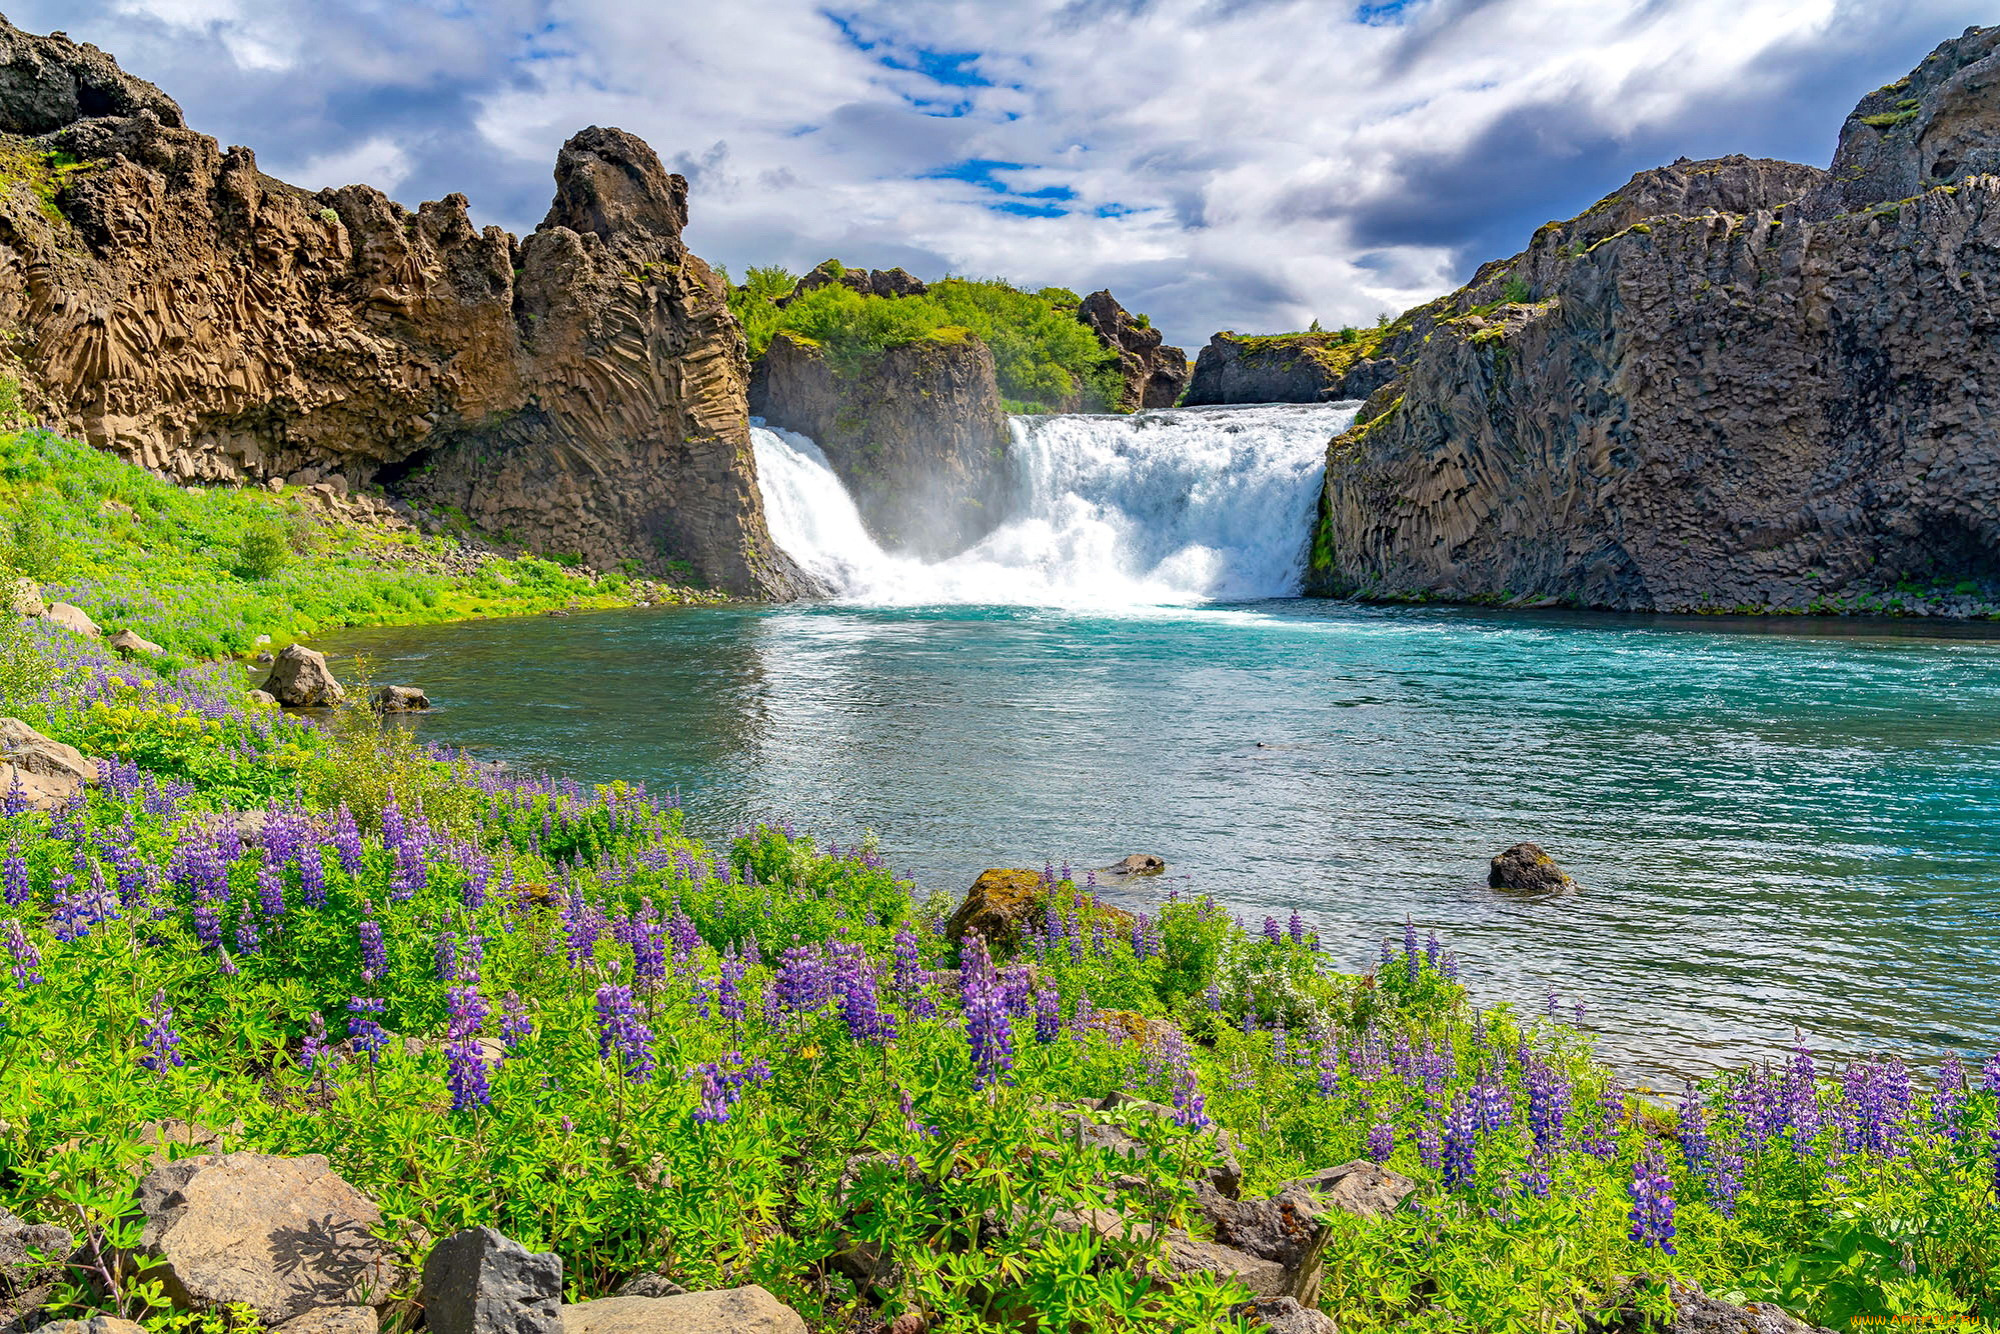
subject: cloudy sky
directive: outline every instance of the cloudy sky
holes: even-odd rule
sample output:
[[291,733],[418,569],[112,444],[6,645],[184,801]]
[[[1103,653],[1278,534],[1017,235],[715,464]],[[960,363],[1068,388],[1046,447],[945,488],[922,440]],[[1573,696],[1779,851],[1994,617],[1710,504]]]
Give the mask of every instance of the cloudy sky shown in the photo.
[[1536,224],[1575,213],[1648,165],[1737,151],[1825,164],[1845,113],[1863,92],[1902,75],[1939,41],[1993,15],[1990,6],[1953,0],[1408,0],[1360,5],[1290,0],[121,0],[11,0],[6,13],[17,25],[97,43],[180,100],[197,129],[255,149],[265,170],[311,188],[367,181],[409,205],[462,189],[479,220],[530,230],[548,206],[553,155],[567,134],[594,122],[636,131],[692,182],[690,245],[733,270],[772,261],[803,270],[821,259],[1113,291],[1193,350],[1215,329],[1263,332],[1367,320],[1455,286],[1483,259],[1516,252]]

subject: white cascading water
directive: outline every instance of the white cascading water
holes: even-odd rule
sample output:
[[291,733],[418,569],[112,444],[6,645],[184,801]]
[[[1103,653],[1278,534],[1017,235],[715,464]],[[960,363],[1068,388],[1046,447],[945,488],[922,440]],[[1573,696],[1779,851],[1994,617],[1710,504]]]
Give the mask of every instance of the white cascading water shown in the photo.
[[795,433],[755,427],[753,437],[767,521],[778,546],[847,601],[888,605],[1005,604],[1072,606],[1174,604],[1294,596],[1300,591],[1308,536],[1329,439],[1352,423],[1358,403],[1158,410],[1125,416],[1063,415],[1014,417],[1012,446],[1021,490],[1010,519],[976,546],[947,560],[931,562],[885,553],[868,535],[853,502],[813,441]]

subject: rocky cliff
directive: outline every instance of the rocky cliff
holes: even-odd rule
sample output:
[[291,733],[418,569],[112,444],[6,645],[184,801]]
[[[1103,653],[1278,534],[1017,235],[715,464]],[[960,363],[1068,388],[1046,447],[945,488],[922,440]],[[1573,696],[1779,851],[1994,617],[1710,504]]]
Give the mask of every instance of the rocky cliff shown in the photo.
[[1118,359],[1123,388],[1119,401],[1111,407],[1120,412],[1174,407],[1187,385],[1189,372],[1186,354],[1181,348],[1163,344],[1162,333],[1130,315],[1105,289],[1083,298],[1076,315]]
[[182,480],[246,480],[339,472],[353,481],[383,480],[461,507],[476,523],[538,550],[670,570],[740,594],[790,595],[801,583],[765,529],[748,441],[744,346],[714,273],[682,245],[686,187],[633,135],[592,127],[563,146],[549,217],[526,239],[471,224],[462,194],[408,211],[365,185],[309,194],[258,172],[253,154],[188,130],[177,104],[91,47],[0,24],[0,321],[30,408],[45,423]]
[[1522,254],[1484,267],[1467,288],[1404,318],[1423,333],[1350,431],[1332,443],[1308,586],[1321,594],[1558,602],[1615,609],[1846,609],[1893,605],[1943,614],[1978,614],[2000,597],[2000,184],[2000,34],[1989,27],[1941,45],[1910,78],[1868,97],[1846,124],[1832,171],[1742,158],[1680,163],[1640,175],[1576,220],[1542,227]]
[[979,338],[925,339],[888,348],[850,364],[838,364],[827,350],[800,336],[780,332],[757,363],[750,390],[751,410],[773,426],[811,436],[850,492],[869,531],[887,549],[935,559],[958,553],[977,542],[1004,519],[1012,482],[1007,451],[1010,433],[999,395],[991,352]]
[[1200,353],[1184,398],[1187,406],[1284,402],[1303,403],[1364,399],[1396,374],[1397,364],[1392,350],[1383,349],[1381,329],[1266,335],[1215,334]]

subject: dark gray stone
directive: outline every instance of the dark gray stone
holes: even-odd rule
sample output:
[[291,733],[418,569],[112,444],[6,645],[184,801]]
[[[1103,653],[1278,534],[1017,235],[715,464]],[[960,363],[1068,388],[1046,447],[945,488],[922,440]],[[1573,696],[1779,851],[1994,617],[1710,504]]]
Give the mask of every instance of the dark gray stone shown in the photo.
[[428,1328],[436,1334],[562,1334],[562,1260],[555,1254],[533,1252],[489,1227],[464,1230],[435,1244],[425,1263],[421,1299]]
[[1577,888],[1572,878],[1538,845],[1524,842],[1511,847],[1492,859],[1489,871],[1489,887],[1534,892],[1560,892]]
[[1231,1309],[1231,1314],[1242,1320],[1253,1330],[1266,1330],[1276,1334],[1336,1334],[1338,1327],[1331,1317],[1316,1309],[1304,1307],[1292,1296],[1280,1296],[1241,1303]]

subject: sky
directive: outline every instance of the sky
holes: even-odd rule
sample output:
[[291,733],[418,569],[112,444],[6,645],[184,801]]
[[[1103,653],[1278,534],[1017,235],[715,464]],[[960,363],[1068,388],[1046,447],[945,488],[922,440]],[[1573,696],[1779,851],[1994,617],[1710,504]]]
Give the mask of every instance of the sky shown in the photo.
[[97,43],[181,102],[194,128],[255,150],[264,171],[309,188],[368,182],[409,206],[458,190],[470,196],[475,221],[531,231],[548,208],[555,151],[579,127],[608,123],[638,133],[691,182],[689,246],[739,276],[748,264],[902,266],[928,280],[950,273],[1113,293],[1193,352],[1218,328],[1250,333],[1367,322],[1455,287],[1482,261],[1518,252],[1540,222],[1576,215],[1639,169],[1736,151],[1826,165],[1845,114],[1864,92],[1900,77],[1939,42],[1994,14],[1962,0],[1398,0],[1364,4],[1261,0],[677,0],[10,0],[6,15],[21,27]]

